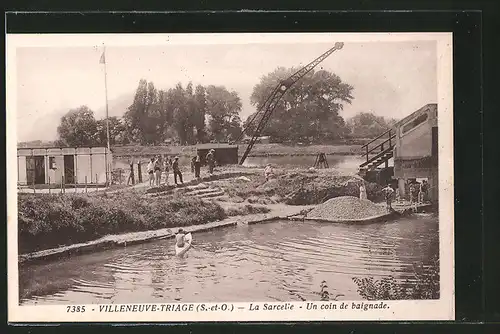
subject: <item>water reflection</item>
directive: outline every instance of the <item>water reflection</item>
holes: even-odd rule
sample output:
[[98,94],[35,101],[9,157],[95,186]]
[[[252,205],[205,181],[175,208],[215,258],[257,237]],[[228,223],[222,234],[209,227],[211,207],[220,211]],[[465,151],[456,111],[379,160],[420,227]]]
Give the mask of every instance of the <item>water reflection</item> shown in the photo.
[[[288,168],[308,168],[313,166],[317,156],[270,156],[268,157],[248,157],[244,162],[243,166],[253,167],[258,166],[262,167],[269,163],[278,166]],[[333,168],[339,170],[352,171],[357,172],[361,163],[363,162],[363,158],[356,155],[328,155],[327,160],[330,168]]]
[[356,286],[352,281],[352,276],[381,278],[390,275],[402,280],[408,276],[412,263],[429,260],[438,253],[438,223],[436,217],[427,215],[380,224],[357,226],[282,221],[274,223],[236,227],[197,234],[194,245],[186,258],[174,257],[172,240],[165,240],[152,243],[79,256],[52,263],[22,266],[20,270],[20,288],[21,299],[23,304],[102,303],[160,302],[173,301],[193,302],[212,301],[260,301],[318,300],[317,292],[322,280],[328,281],[330,295],[343,294],[345,299],[359,299]]

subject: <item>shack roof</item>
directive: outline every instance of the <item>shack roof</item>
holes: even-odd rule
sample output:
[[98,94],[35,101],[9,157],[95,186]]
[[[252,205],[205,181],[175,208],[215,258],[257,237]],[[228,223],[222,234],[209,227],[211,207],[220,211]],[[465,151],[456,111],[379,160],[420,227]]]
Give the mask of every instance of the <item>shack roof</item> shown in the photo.
[[231,149],[238,148],[238,145],[233,145],[226,143],[207,143],[205,144],[200,144],[195,147],[198,149]]

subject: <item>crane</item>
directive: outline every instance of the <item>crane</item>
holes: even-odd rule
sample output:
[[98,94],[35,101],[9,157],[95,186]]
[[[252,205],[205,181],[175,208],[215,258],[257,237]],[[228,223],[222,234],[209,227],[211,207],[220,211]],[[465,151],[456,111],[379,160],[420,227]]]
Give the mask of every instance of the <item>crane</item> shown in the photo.
[[335,51],[342,49],[344,42],[336,42],[334,46],[330,49],[296,72],[286,79],[279,82],[257,112],[252,118],[235,141],[239,141],[249,127],[257,118],[257,116],[262,115],[262,116],[242,157],[239,164],[242,165],[268,122],[278,103],[286,92],[299,80],[312,70],[320,63]]

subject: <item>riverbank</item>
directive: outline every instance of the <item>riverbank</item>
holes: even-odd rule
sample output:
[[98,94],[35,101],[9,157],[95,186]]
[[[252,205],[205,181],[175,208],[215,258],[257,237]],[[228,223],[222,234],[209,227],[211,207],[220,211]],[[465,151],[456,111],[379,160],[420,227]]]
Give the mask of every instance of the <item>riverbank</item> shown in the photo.
[[[174,228],[196,226],[195,231],[228,225],[230,221],[241,220],[272,220],[295,216],[304,209],[338,196],[359,196],[359,186],[362,181],[357,175],[345,175],[332,169],[319,170],[299,169],[276,169],[271,179],[266,181],[261,169],[236,166],[227,166],[218,170],[216,175],[199,180],[189,178],[185,184],[178,187],[166,186],[151,188],[145,183],[119,190],[88,194],[54,194],[50,195],[30,194],[18,194],[19,217],[18,222],[18,240],[20,260],[57,257],[61,254],[72,254],[143,242],[169,236]],[[367,184],[368,198],[375,201],[380,197],[380,185]],[[261,214],[268,214],[264,219]]]
[[[19,263],[23,264],[27,263],[40,262],[60,259],[65,257],[83,254],[113,248],[123,247],[166,239],[173,238],[175,234],[175,230],[171,228],[162,228],[162,229],[107,235],[99,239],[86,242],[28,253],[19,255]],[[264,213],[256,213],[244,215],[237,215],[216,221],[184,227],[185,230],[194,234],[198,233],[226,227],[235,226],[238,224],[253,224],[282,219],[290,219],[313,208],[310,206],[290,206],[278,204],[268,206],[270,212]],[[222,205],[234,210],[235,206],[226,204]]]
[[220,205],[213,201],[205,201],[199,198],[183,196],[172,196],[157,198],[144,198],[140,193],[132,192],[122,192],[120,193],[104,193],[88,196],[81,194],[73,194],[41,196],[32,194],[18,194],[18,247],[20,254],[28,253],[95,240],[107,235],[182,227],[224,220],[229,216],[259,213],[265,213],[270,210],[264,206],[246,205],[230,210],[224,210]]

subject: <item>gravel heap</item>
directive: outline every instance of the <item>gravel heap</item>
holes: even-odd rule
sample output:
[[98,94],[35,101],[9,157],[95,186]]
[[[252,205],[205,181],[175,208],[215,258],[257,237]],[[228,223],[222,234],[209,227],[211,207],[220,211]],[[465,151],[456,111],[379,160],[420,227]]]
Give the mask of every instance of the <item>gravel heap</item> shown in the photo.
[[336,221],[347,220],[355,220],[368,218],[374,216],[376,216],[387,213],[385,207],[376,205],[372,202],[368,200],[362,200],[356,197],[348,196],[342,196],[333,198],[319,205],[307,214],[307,218],[312,219],[316,218],[320,219]]

